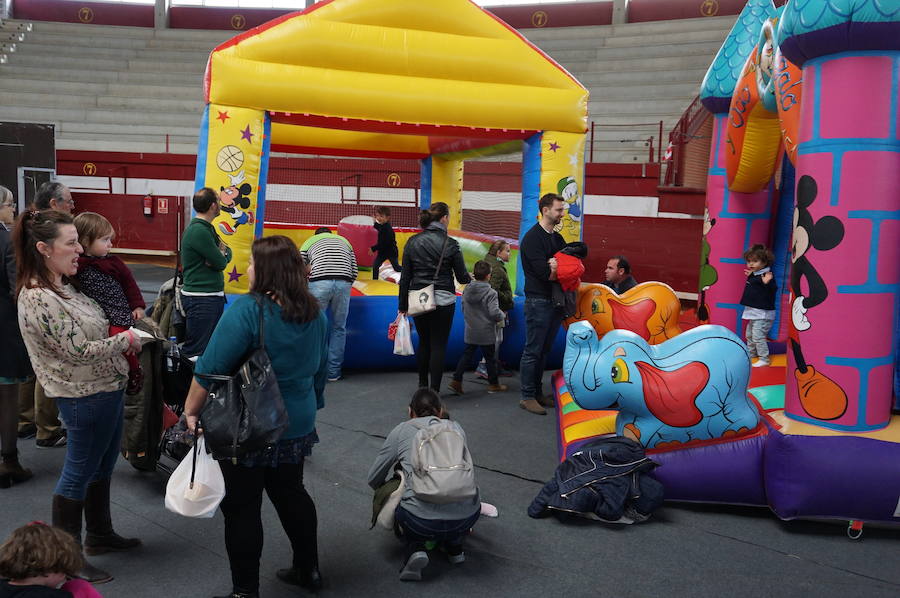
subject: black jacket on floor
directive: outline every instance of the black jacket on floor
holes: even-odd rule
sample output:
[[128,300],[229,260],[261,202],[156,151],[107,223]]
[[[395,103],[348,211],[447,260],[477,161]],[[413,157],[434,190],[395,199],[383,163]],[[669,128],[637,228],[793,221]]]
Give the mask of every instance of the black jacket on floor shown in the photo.
[[553,479],[546,484],[528,508],[529,517],[537,518],[550,512],[563,513],[608,521],[617,521],[630,509],[642,515],[649,515],[662,504],[664,497],[662,484],[646,475],[658,465],[645,456],[643,448],[640,444],[624,437],[613,437],[598,440],[572,455],[558,466]]

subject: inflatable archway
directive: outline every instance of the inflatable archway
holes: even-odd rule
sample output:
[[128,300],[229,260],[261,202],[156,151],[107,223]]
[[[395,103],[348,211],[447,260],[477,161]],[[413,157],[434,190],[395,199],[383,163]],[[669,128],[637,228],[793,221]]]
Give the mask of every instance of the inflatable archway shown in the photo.
[[[441,200],[452,207],[451,229],[459,226],[464,159],[521,149],[523,153],[522,232],[536,222],[538,197],[547,192],[561,192],[570,204],[562,233],[569,240],[580,240],[588,92],[569,73],[507,25],[469,0],[324,0],[303,11],[289,14],[246,32],[216,47],[209,57],[205,77],[206,106],[199,141],[196,184],[221,191],[223,212],[216,223],[234,254],[226,272],[226,293],[241,293],[247,290],[245,271],[253,239],[264,233],[267,166],[270,152],[367,157],[421,159],[421,208]],[[346,365],[381,367],[399,359],[391,355],[389,345],[374,353],[361,345],[360,362],[354,364],[352,327],[357,316],[371,337],[372,322],[384,320],[385,327],[396,312],[396,288],[379,291],[377,282],[369,291],[373,295],[389,292],[394,297],[381,299],[377,319],[362,314],[380,302],[352,305]]]

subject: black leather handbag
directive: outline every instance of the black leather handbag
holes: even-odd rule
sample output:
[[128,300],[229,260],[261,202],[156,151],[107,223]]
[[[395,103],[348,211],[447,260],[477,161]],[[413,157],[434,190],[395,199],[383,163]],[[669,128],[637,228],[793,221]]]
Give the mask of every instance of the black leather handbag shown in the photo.
[[199,426],[203,431],[207,446],[216,459],[231,459],[233,463],[248,453],[276,444],[290,423],[277,380],[265,348],[263,305],[262,299],[258,294],[255,298],[259,308],[259,347],[255,349],[232,376],[195,374],[199,377],[210,381],[208,398],[201,413]]

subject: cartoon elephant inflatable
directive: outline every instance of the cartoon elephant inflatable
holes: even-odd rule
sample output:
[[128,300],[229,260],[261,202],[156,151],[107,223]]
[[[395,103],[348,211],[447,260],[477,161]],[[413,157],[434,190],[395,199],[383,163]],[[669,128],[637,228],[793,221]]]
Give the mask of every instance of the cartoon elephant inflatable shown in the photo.
[[605,409],[617,404],[619,408],[616,424],[617,434],[636,440],[646,448],[670,448],[702,441],[742,436],[753,433],[760,424],[759,412],[746,393],[750,372],[750,360],[745,345],[733,332],[721,326],[707,325],[694,328],[660,344],[651,346],[640,335],[624,330],[613,330],[599,340],[593,327],[586,322],[576,322],[569,327],[563,366],[564,378],[574,401],[584,409]]

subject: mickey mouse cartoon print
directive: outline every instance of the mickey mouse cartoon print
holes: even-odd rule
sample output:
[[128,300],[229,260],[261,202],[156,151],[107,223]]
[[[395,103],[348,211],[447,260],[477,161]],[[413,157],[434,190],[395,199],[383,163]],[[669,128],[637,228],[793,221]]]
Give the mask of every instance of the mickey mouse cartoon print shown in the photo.
[[[806,362],[799,339],[799,333],[812,327],[807,311],[826,301],[828,294],[826,283],[807,255],[810,248],[820,251],[832,250],[840,244],[844,236],[844,227],[840,220],[833,216],[824,216],[815,222],[809,209],[817,197],[817,183],[811,176],[803,175],[798,182],[796,207],[794,212],[791,257],[792,264],[790,280],[792,325],[790,331],[790,345],[796,364],[795,377],[797,381],[801,405],[809,416],[822,420],[832,420],[840,418],[846,411],[848,403],[845,391],[835,382]],[[800,284],[803,279],[807,283],[805,295]]]
[[229,175],[231,183],[228,187],[220,187],[218,198],[221,207],[221,211],[226,213],[231,217],[233,224],[225,221],[219,222],[218,227],[221,233],[227,235],[233,235],[238,227],[243,224],[253,223],[255,220],[252,212],[246,211],[251,202],[248,196],[252,190],[252,186],[244,181],[244,171],[242,170],[235,175]]

